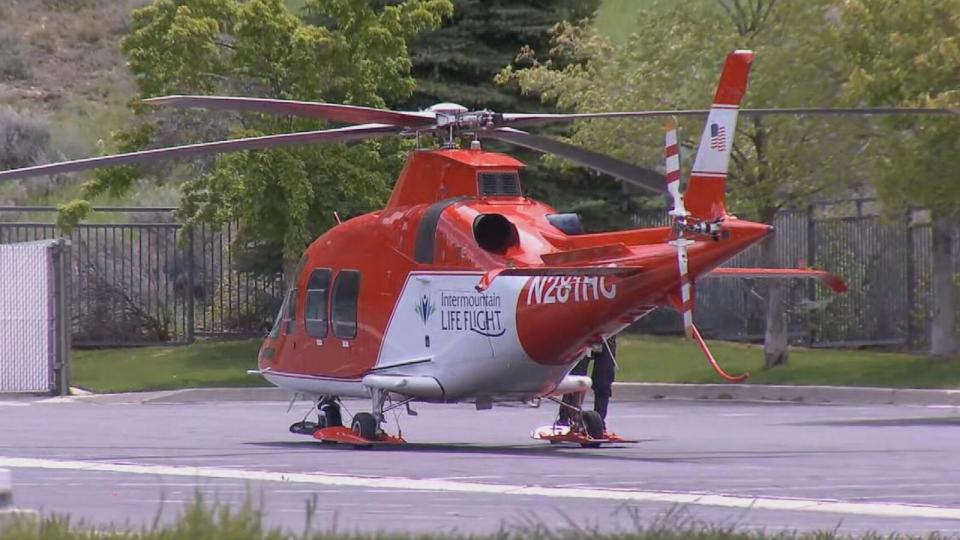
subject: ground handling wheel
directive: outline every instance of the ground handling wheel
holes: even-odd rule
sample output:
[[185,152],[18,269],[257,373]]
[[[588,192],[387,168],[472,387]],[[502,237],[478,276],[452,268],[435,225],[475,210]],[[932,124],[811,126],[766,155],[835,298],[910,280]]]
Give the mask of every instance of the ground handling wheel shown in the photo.
[[[584,430],[589,437],[596,439],[604,439],[604,422],[601,416],[598,412],[591,410],[581,412],[581,419]],[[601,443],[582,443],[581,445],[585,447],[599,447]]]
[[377,441],[379,437],[379,423],[373,414],[365,412],[361,412],[354,415],[351,428],[353,433],[369,441]]

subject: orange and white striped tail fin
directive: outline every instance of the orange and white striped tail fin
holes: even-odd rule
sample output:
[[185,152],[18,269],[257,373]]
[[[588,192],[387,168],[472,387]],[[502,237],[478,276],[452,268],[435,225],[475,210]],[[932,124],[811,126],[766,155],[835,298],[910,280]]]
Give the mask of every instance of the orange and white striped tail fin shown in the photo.
[[755,55],[752,51],[737,50],[727,56],[712,106],[709,113],[697,153],[685,196],[685,207],[692,216],[705,220],[714,220],[726,216],[725,193],[729,161],[735,133],[739,106],[746,91],[750,68]]
[[687,213],[684,206],[683,199],[680,189],[680,179],[681,175],[677,121],[675,117],[669,117],[665,122],[665,174],[668,190],[673,200],[673,208],[669,214],[673,216],[686,216]]

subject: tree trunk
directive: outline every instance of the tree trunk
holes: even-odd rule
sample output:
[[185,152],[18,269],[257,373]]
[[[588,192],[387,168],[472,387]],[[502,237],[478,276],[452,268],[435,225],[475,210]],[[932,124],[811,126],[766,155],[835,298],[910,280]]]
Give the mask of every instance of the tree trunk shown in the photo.
[[[788,364],[788,331],[785,310],[785,295],[783,284],[776,280],[770,280],[767,286],[767,307],[764,346],[764,363],[765,369]],[[776,233],[767,237],[761,245],[761,252],[763,267],[778,268],[779,264],[776,249]]]
[[958,339],[955,332],[956,300],[955,270],[953,266],[953,221],[944,216],[935,216],[932,225],[933,307],[933,317],[931,323],[931,339],[930,354],[939,358],[948,359],[958,353]]

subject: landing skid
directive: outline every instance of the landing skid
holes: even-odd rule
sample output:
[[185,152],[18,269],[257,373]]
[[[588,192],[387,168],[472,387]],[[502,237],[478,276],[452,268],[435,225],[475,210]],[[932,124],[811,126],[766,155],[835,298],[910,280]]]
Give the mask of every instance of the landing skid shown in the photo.
[[342,426],[336,426],[316,430],[312,435],[314,438],[323,442],[328,442],[352,445],[358,447],[369,447],[375,445],[397,445],[406,444],[405,440],[399,437],[390,435],[384,432],[380,432],[376,440],[371,440],[364,438],[350,429]]
[[569,426],[550,425],[541,427],[531,432],[531,438],[538,440],[548,440],[551,444],[568,443],[578,444],[585,447],[598,447],[602,444],[617,443],[637,443],[639,440],[626,439],[615,433],[604,431],[601,437],[595,438],[586,433],[571,430]]
[[321,396],[307,416],[314,410],[318,411],[318,422],[304,420],[292,424],[289,429],[292,433],[311,436],[325,443],[335,443],[351,445],[360,448],[368,448],[374,445],[398,445],[407,443],[401,437],[389,435],[382,430],[381,426],[384,422],[384,412],[400,406],[407,406],[408,412],[412,412],[409,408],[411,397],[399,403],[386,406],[387,392],[373,388],[373,413],[359,412],[354,414],[350,428],[343,425],[339,399],[335,396]]
[[582,408],[583,392],[566,394],[562,400],[552,395],[546,398],[555,402],[560,406],[560,414],[558,418],[553,424],[536,429],[531,434],[531,439],[548,440],[551,444],[572,443],[586,447],[595,448],[607,443],[631,443],[640,441],[626,439],[614,433],[607,431],[603,420],[600,414],[592,410],[586,411]]

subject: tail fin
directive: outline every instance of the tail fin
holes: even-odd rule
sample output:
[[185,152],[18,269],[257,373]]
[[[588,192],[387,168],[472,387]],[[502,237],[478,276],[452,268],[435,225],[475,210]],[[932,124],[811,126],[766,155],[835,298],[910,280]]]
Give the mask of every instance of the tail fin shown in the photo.
[[684,199],[687,211],[693,216],[705,220],[712,220],[726,216],[725,196],[726,180],[730,155],[735,134],[739,105],[746,91],[750,67],[755,55],[752,51],[737,50],[727,56],[715,97],[707,119]]

